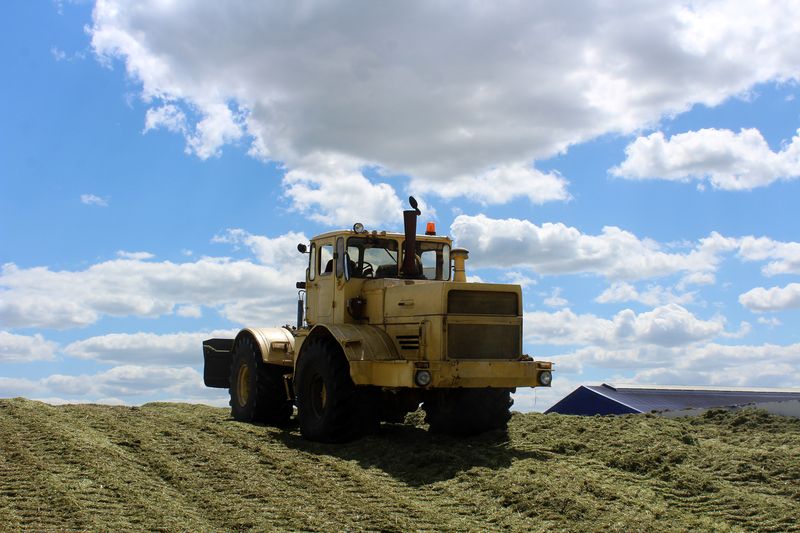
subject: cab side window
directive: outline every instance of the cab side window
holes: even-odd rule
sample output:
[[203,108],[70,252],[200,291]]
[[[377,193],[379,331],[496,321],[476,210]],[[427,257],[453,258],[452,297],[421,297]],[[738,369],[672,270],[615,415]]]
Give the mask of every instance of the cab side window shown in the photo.
[[309,257],[309,271],[308,275],[310,280],[314,280],[316,276],[316,256],[317,258],[316,249],[316,244],[312,242]]
[[326,244],[319,247],[319,252],[318,271],[321,276],[333,275],[333,244]]

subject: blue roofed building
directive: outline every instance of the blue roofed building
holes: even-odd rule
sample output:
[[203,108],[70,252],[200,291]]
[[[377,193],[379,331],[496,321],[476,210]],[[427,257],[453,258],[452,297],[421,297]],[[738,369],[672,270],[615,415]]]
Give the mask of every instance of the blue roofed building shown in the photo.
[[776,414],[800,417],[800,389],[771,389],[641,385],[603,385],[582,385],[544,412],[577,415],[613,415],[655,412],[667,416],[680,416],[696,414],[711,408],[735,408],[752,406],[765,409]]

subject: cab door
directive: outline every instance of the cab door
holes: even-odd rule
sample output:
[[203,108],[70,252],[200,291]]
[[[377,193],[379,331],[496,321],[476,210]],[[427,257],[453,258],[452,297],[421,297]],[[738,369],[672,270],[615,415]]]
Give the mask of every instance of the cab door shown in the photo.
[[332,323],[336,280],[334,254],[334,243],[332,239],[316,242],[315,257],[311,258],[314,264],[309,266],[309,284],[307,290],[307,315],[309,324],[324,323]]

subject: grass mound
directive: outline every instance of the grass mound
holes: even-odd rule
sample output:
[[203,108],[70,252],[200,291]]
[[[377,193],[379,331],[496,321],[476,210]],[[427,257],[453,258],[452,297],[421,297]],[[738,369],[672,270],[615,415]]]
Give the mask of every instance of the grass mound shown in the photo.
[[342,446],[304,442],[296,429],[279,429],[233,422],[225,409],[179,404],[149,404],[139,408],[84,405],[55,407],[22,399],[0,400],[0,529],[48,531],[95,530],[207,531],[212,530],[517,530],[521,531],[584,530],[738,530],[795,531],[800,513],[800,421],[755,411],[711,411],[698,418],[666,419],[644,415],[617,417],[574,417],[534,414],[514,414],[507,433],[497,432],[461,440],[427,433],[417,412],[401,425],[384,425],[377,434]]

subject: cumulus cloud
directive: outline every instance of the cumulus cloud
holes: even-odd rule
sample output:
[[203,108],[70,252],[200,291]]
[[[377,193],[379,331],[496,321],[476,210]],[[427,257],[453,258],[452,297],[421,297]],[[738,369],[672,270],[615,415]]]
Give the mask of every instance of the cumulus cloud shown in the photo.
[[519,196],[526,196],[533,204],[540,204],[551,201],[567,200],[571,197],[567,191],[567,180],[556,173],[544,173],[523,164],[511,164],[496,167],[477,175],[465,174],[451,178],[444,182],[427,179],[413,179],[409,187],[415,191],[425,192],[430,191],[444,198],[466,197],[482,204],[504,204]]
[[758,238],[750,236],[742,238],[739,243],[739,256],[746,261],[769,261],[762,269],[763,274],[769,276],[781,274],[800,274],[800,243],[794,242],[782,242],[763,237]]
[[490,267],[527,266],[541,274],[596,273],[612,279],[638,279],[668,275],[681,272],[713,272],[718,267],[719,253],[736,248],[736,242],[715,233],[699,241],[695,247],[685,253],[664,252],[664,247],[649,239],[640,239],[633,234],[616,227],[605,227],[600,235],[587,235],[572,227],[559,223],[545,223],[539,226],[527,220],[511,219],[492,219],[482,215],[473,216],[459,215],[451,225],[451,231],[458,245],[476,253],[470,256],[470,263],[477,267]]
[[146,256],[139,255],[102,262],[81,271],[53,271],[45,267],[21,268],[13,264],[3,265],[0,275],[0,321],[7,327],[43,327],[63,329],[93,324],[103,316],[131,316],[154,317],[170,314],[184,306],[215,308],[224,316],[237,323],[272,325],[293,318],[295,282],[303,277],[305,262],[296,250],[298,234],[277,237],[277,246],[269,238],[233,233],[237,238],[248,239],[255,249],[281,249],[285,245],[289,250],[269,256],[266,252],[259,257],[267,264],[257,264],[250,261],[206,257],[193,262],[182,263],[145,261]]
[[211,389],[204,386],[201,373],[190,367],[175,367],[128,365],[121,365],[98,373],[75,375],[54,374],[38,379],[0,377],[0,389],[7,397],[20,396],[40,400],[55,404],[76,403],[139,404],[157,399],[165,401],[184,401],[222,406],[227,404],[226,391],[219,389]]
[[[124,60],[128,74],[141,84],[143,98],[153,106],[146,127],[162,126],[184,134],[188,150],[203,158],[217,155],[226,143],[249,142],[252,155],[280,162],[303,175],[303,159],[310,154],[327,154],[383,169],[387,175],[409,176],[438,194],[476,196],[489,178],[501,179],[517,188],[491,191],[482,200],[493,204],[521,194],[537,202],[567,197],[560,177],[535,171],[531,163],[608,132],[630,132],[699,103],[712,106],[761,82],[798,78],[800,37],[793,26],[799,11],[794,3],[755,2],[732,4],[717,2],[640,2],[623,10],[586,2],[566,6],[513,1],[492,4],[447,2],[400,4],[371,2],[224,4],[198,1],[176,2],[98,0],[90,30],[94,51],[103,61]],[[284,185],[291,191],[298,178],[297,174]],[[311,180],[312,188],[325,190],[327,185]],[[340,220],[325,212],[320,217]]]
[[560,308],[565,307],[570,304],[566,299],[561,296],[562,289],[557,287],[552,290],[549,296],[544,299],[543,302],[546,306],[556,308]]
[[295,209],[313,220],[327,225],[350,226],[357,221],[370,225],[397,220],[402,207],[400,200],[391,186],[385,183],[374,184],[362,174],[359,162],[352,159],[316,153],[303,159],[300,166],[287,172],[282,181],[285,191],[285,196],[290,199]]
[[58,346],[55,342],[45,340],[41,334],[37,334],[30,336],[13,334],[9,332],[0,330],[0,362],[10,363],[53,360]]
[[760,324],[765,325],[771,329],[778,326],[782,325],[781,320],[775,317],[766,317],[762,316],[757,318],[757,322]]
[[120,250],[116,253],[119,258],[125,259],[143,261],[149,259],[153,259],[154,255],[148,252],[129,252]]
[[212,242],[239,245],[243,245],[249,248],[260,264],[279,267],[296,271],[304,269],[307,263],[307,256],[299,253],[297,249],[297,244],[306,243],[310,240],[301,232],[290,232],[274,238],[252,234],[240,228],[227,229],[224,233],[212,237]]
[[638,301],[652,305],[663,303],[690,303],[694,293],[676,294],[662,287],[652,286],[642,293],[627,281],[683,274],[675,288],[683,292],[687,286],[714,283],[715,274],[725,254],[734,254],[743,261],[767,261],[761,271],[766,275],[800,273],[800,243],[776,241],[766,237],[727,237],[714,232],[694,243],[664,244],[645,238],[640,238],[630,232],[617,227],[604,227],[600,235],[589,235],[562,223],[545,223],[538,225],[527,220],[513,219],[493,219],[483,215],[458,215],[451,225],[451,233],[457,245],[472,250],[469,263],[475,268],[492,267],[529,267],[539,274],[559,275],[563,274],[590,273],[603,276],[615,282],[596,301],[601,302]]
[[660,179],[686,182],[692,180],[708,180],[714,188],[729,190],[747,190],[768,185],[779,179],[797,178],[800,174],[800,133],[778,152],[773,152],[759,131],[755,129],[742,129],[739,133],[714,128],[677,134],[666,140],[663,132],[657,132],[645,137],[639,137],[626,148],[626,159],[618,166],[610,170],[613,175],[629,179]]
[[594,300],[599,303],[613,303],[635,301],[651,306],[663,305],[668,303],[683,304],[693,303],[695,294],[695,292],[676,294],[671,289],[656,285],[649,285],[646,290],[640,292],[635,286],[626,282],[614,282]]
[[567,345],[620,346],[629,345],[683,346],[714,338],[725,330],[723,319],[701,320],[685,308],[676,304],[668,304],[639,314],[629,309],[622,310],[609,320],[590,314],[577,314],[569,309],[564,309],[554,312],[530,312],[525,314],[525,341],[536,344]]
[[92,360],[104,363],[125,365],[129,364],[155,366],[197,365],[202,362],[202,342],[209,338],[234,338],[238,330],[215,330],[203,332],[186,332],[167,334],[158,334],[143,332],[131,334],[110,334],[93,337],[71,343],[62,350],[65,354],[79,359]]
[[200,318],[202,315],[202,310],[200,306],[196,305],[184,305],[177,308],[175,312],[178,316],[189,318]]
[[520,285],[523,289],[537,284],[536,280],[520,272],[516,271],[511,271],[503,274],[504,279],[511,284],[516,284]]
[[635,375],[634,380],[644,383],[675,384],[692,384],[717,386],[760,387],[796,387],[800,377],[800,344],[782,345],[767,344],[761,345],[726,345],[711,343],[683,354],[674,353],[674,364],[645,369]]
[[557,371],[581,375],[587,368],[613,370],[625,382],[667,385],[692,385],[770,387],[795,387],[800,377],[800,344],[780,345],[771,344],[753,345],[729,345],[709,342],[694,345],[689,349],[684,346],[671,347],[651,345],[624,347],[589,346],[580,348],[572,352],[552,357]]
[[800,308],[800,283],[791,283],[783,287],[773,287],[769,288],[757,287],[739,296],[739,301],[742,305],[755,312],[776,311],[791,309]]
[[107,198],[100,197],[93,194],[83,194],[79,197],[82,204],[89,205],[93,205],[103,207],[109,206]]
[[166,104],[161,106],[148,109],[146,113],[144,131],[145,133],[152,130],[160,128],[164,128],[174,133],[185,133],[187,128],[186,123],[186,116],[179,108],[171,104]]

